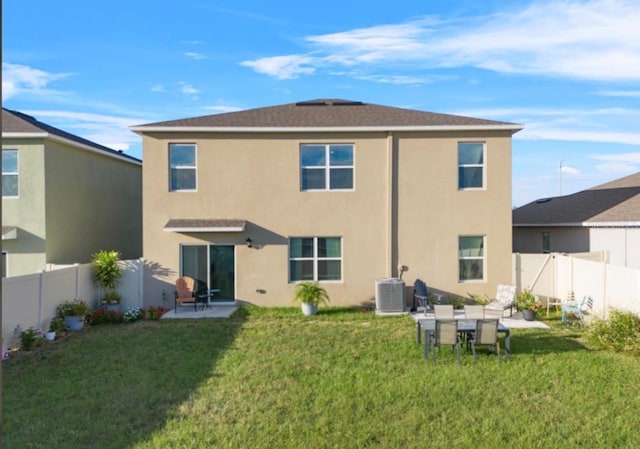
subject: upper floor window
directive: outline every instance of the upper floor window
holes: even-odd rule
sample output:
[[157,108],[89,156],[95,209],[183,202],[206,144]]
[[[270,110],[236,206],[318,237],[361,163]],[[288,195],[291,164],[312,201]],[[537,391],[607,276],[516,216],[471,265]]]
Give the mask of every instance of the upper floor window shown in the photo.
[[303,144],[300,148],[301,182],[301,191],[316,190],[349,190],[353,189],[354,181],[354,146],[351,144]]
[[170,191],[196,190],[196,178],[197,172],[196,167],[196,144],[189,144],[180,143],[178,144],[169,144],[170,185]]
[[289,261],[290,281],[337,281],[341,280],[341,267],[342,263],[341,244],[341,238],[337,237],[305,237],[301,238],[289,238]]
[[483,280],[485,269],[485,257],[484,252],[485,240],[484,236],[459,236],[459,243],[458,257],[459,261],[459,281],[466,281]]
[[484,154],[485,144],[481,142],[458,142],[458,189],[484,188]]
[[2,197],[18,197],[19,191],[18,160],[18,150],[2,150]]

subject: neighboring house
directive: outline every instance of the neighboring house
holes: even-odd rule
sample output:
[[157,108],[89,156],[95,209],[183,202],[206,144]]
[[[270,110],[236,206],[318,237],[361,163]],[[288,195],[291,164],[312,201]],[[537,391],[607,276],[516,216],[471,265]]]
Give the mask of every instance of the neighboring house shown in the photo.
[[290,305],[295,283],[306,280],[319,280],[329,293],[333,305],[360,304],[374,299],[376,279],[400,276],[399,265],[407,267],[404,277],[409,289],[416,277],[424,279],[431,288],[466,296],[469,292],[494,294],[498,284],[511,282],[511,135],[523,127],[516,124],[396,108],[351,101],[325,99],[136,126],[131,129],[143,136],[144,161],[143,192],[143,256],[148,266],[145,284],[146,304],[173,304],[174,282],[179,275],[191,275],[203,286],[218,290],[214,298],[220,301],[241,300],[261,305]]
[[10,276],[32,273],[47,269],[50,264],[89,263],[91,254],[102,249],[115,249],[121,251],[124,259],[139,258],[142,250],[141,198],[142,172],[140,160],[45,124],[28,115],[2,108],[2,274]]
[[608,251],[610,264],[640,269],[640,172],[570,195],[540,199],[513,210],[513,244],[514,252],[527,253],[559,252],[569,253],[599,251]]

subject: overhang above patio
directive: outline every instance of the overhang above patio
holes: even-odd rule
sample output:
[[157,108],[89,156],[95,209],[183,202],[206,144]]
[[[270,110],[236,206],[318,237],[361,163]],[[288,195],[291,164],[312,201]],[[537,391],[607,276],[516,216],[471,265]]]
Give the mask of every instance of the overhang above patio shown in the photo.
[[170,219],[163,228],[165,232],[193,233],[214,232],[242,232],[245,230],[246,220],[233,219]]
[[10,240],[17,239],[17,227],[13,226],[2,226],[2,240]]

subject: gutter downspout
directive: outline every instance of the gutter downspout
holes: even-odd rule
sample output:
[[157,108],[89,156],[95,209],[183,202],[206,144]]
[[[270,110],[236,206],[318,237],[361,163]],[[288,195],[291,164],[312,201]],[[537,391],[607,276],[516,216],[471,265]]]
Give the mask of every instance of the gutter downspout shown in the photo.
[[387,268],[386,277],[391,278],[393,275],[393,209],[394,211],[393,202],[393,133],[389,130],[387,133],[387,182],[387,200],[386,211],[387,215],[386,226],[386,254]]

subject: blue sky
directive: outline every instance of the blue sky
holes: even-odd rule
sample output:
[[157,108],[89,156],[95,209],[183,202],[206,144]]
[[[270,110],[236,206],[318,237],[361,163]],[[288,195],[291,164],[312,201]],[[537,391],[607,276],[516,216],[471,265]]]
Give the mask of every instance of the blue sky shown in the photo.
[[572,193],[640,170],[640,6],[636,0],[569,1],[419,0],[353,2],[329,0],[321,1],[142,0],[101,2],[4,0],[2,23],[2,106],[25,112],[46,123],[141,158],[141,140],[128,126],[319,98],[340,98],[413,109],[516,122],[526,125],[513,140],[513,203],[516,207],[538,198]]

